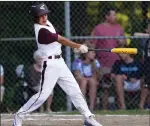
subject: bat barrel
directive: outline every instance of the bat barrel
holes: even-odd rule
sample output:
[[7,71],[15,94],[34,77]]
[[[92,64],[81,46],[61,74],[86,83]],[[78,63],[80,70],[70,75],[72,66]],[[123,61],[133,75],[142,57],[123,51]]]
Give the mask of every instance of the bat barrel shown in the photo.
[[137,48],[115,48],[110,51],[112,52],[122,54],[137,54],[138,50],[137,52]]

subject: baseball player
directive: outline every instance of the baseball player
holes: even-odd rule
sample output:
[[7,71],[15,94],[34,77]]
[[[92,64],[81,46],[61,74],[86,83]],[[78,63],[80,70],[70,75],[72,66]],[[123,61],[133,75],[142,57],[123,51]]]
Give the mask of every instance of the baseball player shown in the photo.
[[40,91],[31,97],[27,103],[21,107],[17,113],[15,115],[13,123],[13,126],[21,126],[22,124],[22,120],[25,116],[27,114],[35,110],[41,106],[44,103],[51,93],[56,83],[58,83],[63,90],[69,95],[72,101],[75,106],[85,118],[85,125],[92,126],[103,126],[97,122],[94,118],[94,116],[89,110],[83,94],[82,94],[78,84],[70,71],[65,63],[64,59],[61,56],[61,45],[70,46],[68,47],[74,48],[74,52],[87,53],[88,51],[88,47],[84,45],[73,42],[59,35],[56,31],[53,25],[48,21],[47,13],[48,15],[49,11],[47,7],[44,3],[37,3],[31,6],[30,14],[33,16],[35,22],[34,27],[36,40],[38,48],[38,53],[42,54],[41,55],[42,63],[42,72],[40,85]]

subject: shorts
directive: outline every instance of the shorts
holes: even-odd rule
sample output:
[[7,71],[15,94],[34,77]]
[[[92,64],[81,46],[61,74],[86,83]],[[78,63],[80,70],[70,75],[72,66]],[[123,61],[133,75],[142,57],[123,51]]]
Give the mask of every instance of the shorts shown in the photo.
[[124,81],[124,90],[127,91],[137,91],[141,89],[141,80],[137,80],[137,82],[133,83],[128,81]]

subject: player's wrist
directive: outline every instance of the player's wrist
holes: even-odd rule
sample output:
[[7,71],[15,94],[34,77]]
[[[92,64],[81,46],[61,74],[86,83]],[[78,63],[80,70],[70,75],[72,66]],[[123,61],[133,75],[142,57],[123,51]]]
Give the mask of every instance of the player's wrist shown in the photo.
[[79,49],[82,45],[83,44],[77,44],[77,49]]

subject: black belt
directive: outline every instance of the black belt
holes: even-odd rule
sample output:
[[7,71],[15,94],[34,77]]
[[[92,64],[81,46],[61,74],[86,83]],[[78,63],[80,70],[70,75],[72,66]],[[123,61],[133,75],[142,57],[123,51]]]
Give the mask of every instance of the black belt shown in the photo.
[[48,59],[53,59],[51,58],[57,59],[61,58],[61,54],[59,55],[49,56]]

